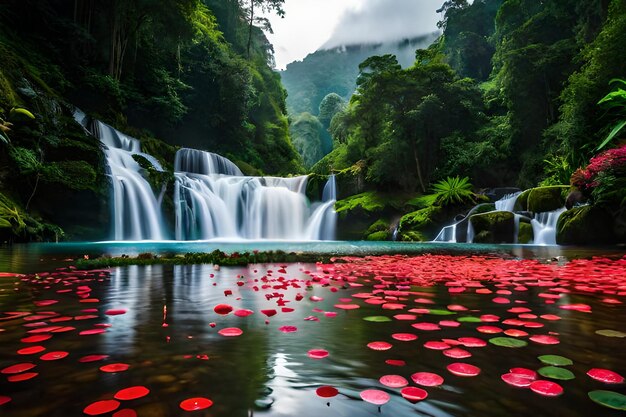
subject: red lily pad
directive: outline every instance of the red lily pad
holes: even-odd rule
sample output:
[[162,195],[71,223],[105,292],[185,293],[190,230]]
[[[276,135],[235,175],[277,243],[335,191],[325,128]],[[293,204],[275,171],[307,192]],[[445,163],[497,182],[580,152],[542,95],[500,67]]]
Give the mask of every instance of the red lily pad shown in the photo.
[[560,305],[559,308],[566,310],[581,311],[579,312],[591,313],[592,310],[590,306],[586,304],[582,304],[578,303],[580,304],[574,304]]
[[0,396],[0,406],[1,406],[11,401],[12,399],[11,397],[5,396]]
[[109,358],[109,355],[88,355],[79,359],[78,362],[84,363],[88,363],[93,362],[104,360]]
[[448,344],[444,342],[438,341],[429,341],[425,343],[424,342],[424,347],[428,349],[435,350],[445,350],[450,348],[452,347]]
[[370,403],[377,405],[383,405],[387,403],[390,399],[390,395],[384,391],[373,389],[369,389],[361,392],[360,395],[363,400]]
[[245,309],[239,309],[234,312],[234,315],[238,317],[246,317],[253,314],[255,313],[251,310]]
[[106,332],[106,329],[100,328],[96,328],[98,329],[91,329],[82,331],[78,334],[82,336],[89,335],[101,334]]
[[467,358],[472,356],[472,354],[468,351],[463,349],[457,348],[450,348],[452,349],[447,349],[442,352],[444,355],[452,358],[459,359]]
[[553,382],[542,380],[538,380],[531,383],[530,388],[533,391],[541,395],[548,396],[560,396],[563,392],[563,388],[558,384]]
[[131,409],[123,409],[114,413],[112,417],[137,417],[137,413],[135,410]]
[[331,398],[336,396],[339,392],[335,387],[329,386],[323,386],[316,389],[316,393],[319,397],[326,398]]
[[411,375],[411,378],[415,384],[430,387],[442,385],[444,382],[444,378],[435,373],[425,372],[419,372]]
[[323,349],[310,349],[307,354],[309,358],[316,359],[321,359],[326,358],[329,354],[329,352]]
[[105,315],[113,316],[126,314],[127,310],[123,309],[112,309],[105,311]]
[[419,330],[430,331],[441,330],[440,326],[436,324],[427,322],[422,322],[418,323],[415,323],[411,325],[413,327]]
[[69,355],[69,352],[61,351],[55,351],[53,352],[49,352],[41,356],[40,359],[44,361],[51,361],[63,359]]
[[404,366],[406,365],[406,361],[402,360],[388,359],[384,362],[387,364],[393,366]]
[[278,330],[284,333],[290,333],[297,332],[297,327],[293,326],[283,326],[278,329]]
[[469,348],[476,347],[483,347],[487,346],[487,342],[483,340],[478,338],[468,337],[462,337],[457,340],[464,346]]
[[425,390],[415,387],[406,387],[401,390],[401,396],[411,402],[415,402],[420,401],[427,398],[428,394]]
[[533,370],[525,368],[517,367],[509,369],[509,372],[516,375],[524,377],[529,379],[534,380],[537,378],[537,372]]
[[18,364],[12,365],[1,370],[0,373],[5,374],[16,374],[24,372],[32,369],[36,367],[36,365],[31,363],[20,363]]
[[233,311],[233,307],[227,304],[219,304],[214,307],[214,312],[220,315],[226,315]]
[[149,394],[150,390],[144,386],[135,386],[120,390],[113,397],[118,400],[122,400],[126,401],[141,398]]
[[489,334],[494,334],[501,333],[503,330],[501,328],[493,326],[478,326],[476,330],[482,333]]
[[521,388],[526,388],[530,386],[534,380],[523,375],[512,373],[502,374],[501,378],[503,381],[510,385]]
[[553,345],[558,344],[560,343],[559,339],[553,336],[547,335],[535,335],[528,338],[532,341],[536,343],[548,345]]
[[447,366],[448,371],[455,375],[465,377],[470,377],[477,376],[481,372],[480,368],[470,364],[462,363],[454,363]]
[[111,364],[105,365],[99,368],[102,372],[113,373],[121,372],[125,371],[129,369],[130,365],[122,363],[113,363],[115,364]]
[[232,327],[228,328],[221,329],[217,332],[222,336],[227,337],[237,337],[243,334],[243,330],[239,328],[235,327]]
[[403,377],[399,375],[383,375],[379,380],[380,383],[388,387],[395,388],[399,388],[404,387],[408,385],[408,381]]
[[103,401],[98,401],[93,403],[86,407],[83,411],[85,414],[93,416],[105,414],[109,413],[118,409],[120,405],[120,402],[115,400],[105,400]]
[[587,372],[587,375],[594,379],[605,383],[612,384],[620,384],[624,382],[625,378],[621,375],[613,371],[606,369],[597,368],[593,368]]
[[394,333],[393,335],[392,333],[392,338],[399,341],[412,341],[418,339],[418,336],[414,334],[410,333]]
[[29,355],[39,353],[44,351],[47,349],[43,346],[32,346],[30,347],[24,348],[17,351],[18,354],[23,355]]
[[209,399],[201,397],[195,397],[191,398],[185,400],[180,403],[180,408],[186,411],[195,411],[205,409],[211,407],[214,402]]
[[32,372],[33,373],[23,373],[9,376],[7,379],[10,382],[20,382],[24,381],[29,380],[39,375],[40,374],[36,373]]
[[40,334],[42,335],[37,335],[26,337],[22,339],[21,340],[22,343],[38,343],[49,339],[53,337],[53,335],[49,334]]
[[261,310],[261,313],[267,316],[267,317],[271,317],[277,314],[277,311],[274,309],[264,309],[266,310]]
[[335,304],[334,307],[338,309],[347,310],[353,310],[358,309],[361,307],[357,304]]
[[394,346],[393,345],[387,342],[381,341],[374,341],[376,342],[371,342],[367,344],[367,347],[373,350],[382,351],[388,350],[392,348]]

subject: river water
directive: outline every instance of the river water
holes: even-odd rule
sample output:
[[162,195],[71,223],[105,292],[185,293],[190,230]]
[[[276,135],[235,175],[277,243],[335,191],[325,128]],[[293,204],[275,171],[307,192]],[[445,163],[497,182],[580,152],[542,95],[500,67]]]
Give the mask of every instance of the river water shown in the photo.
[[[626,376],[624,345],[625,336],[626,264],[619,249],[599,249],[590,254],[610,256],[571,262],[569,258],[590,256],[579,249],[512,247],[473,247],[471,255],[457,253],[455,246],[446,246],[453,255],[427,255],[441,251],[440,246],[404,247],[405,251],[423,254],[417,257],[378,257],[367,260],[346,259],[334,265],[292,264],[215,269],[212,265],[128,267],[85,273],[71,269],[71,259],[85,254],[158,252],[212,250],[213,244],[226,251],[244,250],[243,242],[219,243],[202,242],[183,247],[165,243],[14,246],[0,250],[0,270],[32,274],[0,278],[0,405],[2,417],[79,416],[102,411],[108,416],[321,416],[435,416],[439,417],[562,416],[574,417],[619,416],[624,413],[591,402],[587,392],[603,390],[626,394],[624,384],[606,384],[586,375],[591,368],[604,368]],[[523,367],[536,371],[545,366],[536,357],[549,354],[560,355],[572,360],[570,381],[537,377],[560,385],[565,392],[557,397],[546,397],[528,389],[509,386],[500,378],[512,368]],[[313,243],[297,249],[333,253],[389,252],[402,248],[349,243],[339,250],[337,244]],[[415,403],[402,398],[401,387],[387,387],[379,379],[386,375],[399,375],[411,386],[425,389],[428,398]],[[444,384],[434,387],[419,386],[411,377],[418,372],[432,372],[444,378]],[[447,367],[456,361],[480,367],[479,375],[465,378],[451,373]],[[362,392],[373,389],[389,394],[389,401],[380,407],[361,399]],[[443,342],[472,356],[454,359],[426,342]],[[182,409],[185,400],[201,397],[212,401],[211,407],[191,412]],[[525,341],[523,348],[508,348],[488,342],[496,336]],[[247,249],[293,249],[293,243],[255,243]],[[323,386],[334,386],[339,394],[329,399],[318,396],[315,391]],[[139,398],[123,399],[120,389],[143,387]],[[468,337],[483,340],[486,346],[478,347],[458,342]],[[376,350],[367,346],[375,341],[391,344],[389,350]],[[11,374],[11,365],[34,364],[33,368]],[[105,372],[101,366],[124,364],[117,372]],[[311,350],[328,351],[328,356],[316,360]],[[233,328],[237,337],[219,334]],[[91,363],[90,355],[104,355]]]

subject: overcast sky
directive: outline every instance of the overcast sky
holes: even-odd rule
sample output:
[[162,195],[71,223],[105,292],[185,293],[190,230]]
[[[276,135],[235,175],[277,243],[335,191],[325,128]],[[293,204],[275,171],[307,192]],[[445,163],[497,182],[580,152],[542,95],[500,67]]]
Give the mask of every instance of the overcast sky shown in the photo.
[[302,60],[306,55],[323,47],[330,48],[340,45],[395,40],[436,31],[436,22],[440,19],[436,11],[442,5],[444,0],[285,0],[286,17],[282,19],[275,16],[269,16],[275,33],[267,35],[274,46],[277,69],[284,69],[287,64],[296,60]]

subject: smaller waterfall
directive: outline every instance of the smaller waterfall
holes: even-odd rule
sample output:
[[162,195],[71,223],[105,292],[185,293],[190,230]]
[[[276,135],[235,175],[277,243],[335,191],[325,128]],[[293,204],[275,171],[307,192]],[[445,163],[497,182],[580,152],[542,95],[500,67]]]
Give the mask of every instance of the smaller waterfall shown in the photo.
[[327,182],[324,187],[322,195],[322,202],[326,202],[337,199],[337,194],[336,179],[335,174],[331,174]]
[[469,243],[473,243],[474,236],[475,234],[473,225],[470,219],[468,219],[467,224],[467,233],[466,242]]
[[554,211],[535,214],[534,219],[531,220],[531,224],[533,228],[534,238],[534,245],[556,245],[556,228],[559,217],[567,208],[562,208]]
[[456,243],[456,229],[457,225],[455,222],[455,224],[448,226],[446,226],[442,229],[434,240],[436,242],[443,242]]
[[194,173],[203,175],[218,174],[233,176],[243,176],[241,170],[232,162],[228,159],[213,153],[187,148],[182,148],[176,153],[175,160],[175,172],[181,172]]
[[514,233],[513,237],[514,237],[513,243],[515,244],[519,243],[518,241],[519,237],[520,221],[522,216],[516,213],[512,213],[514,214]]
[[517,193],[508,194],[504,196],[499,200],[495,202],[495,207],[497,211],[506,211],[513,212],[514,210],[517,199],[521,192],[515,192]]

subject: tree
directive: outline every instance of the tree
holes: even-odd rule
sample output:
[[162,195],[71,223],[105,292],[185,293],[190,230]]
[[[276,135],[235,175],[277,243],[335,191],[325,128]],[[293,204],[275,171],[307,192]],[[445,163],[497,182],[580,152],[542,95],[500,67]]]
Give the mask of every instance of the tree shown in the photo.
[[239,0],[240,7],[244,10],[248,27],[248,34],[246,52],[248,58],[250,58],[253,32],[253,27],[256,25],[269,32],[272,33],[271,25],[267,18],[258,16],[259,13],[268,13],[275,12],[279,17],[284,17],[285,13],[283,9],[284,0]]
[[332,120],[335,115],[339,112],[344,110],[346,106],[346,102],[342,97],[335,93],[331,93],[326,95],[322,101],[319,106],[319,111],[318,118],[320,122],[321,122],[325,129],[329,129]]

